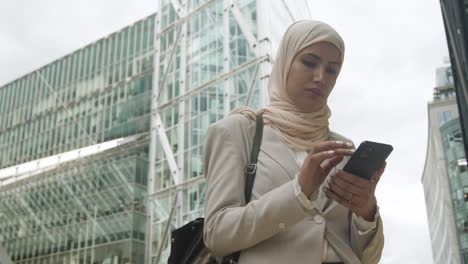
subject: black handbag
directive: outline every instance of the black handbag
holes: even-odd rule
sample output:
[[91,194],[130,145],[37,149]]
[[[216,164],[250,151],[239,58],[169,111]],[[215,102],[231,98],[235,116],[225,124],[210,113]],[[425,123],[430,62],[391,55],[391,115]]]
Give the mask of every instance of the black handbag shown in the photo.
[[[204,218],[198,218],[171,232],[171,251],[168,260],[168,264],[208,263],[213,264],[217,263],[215,258],[209,250],[204,244],[203,239],[203,232]],[[257,162],[263,135],[263,127],[264,125],[262,116],[261,114],[256,117],[256,130],[251,155],[250,162],[245,169],[245,175],[246,179],[244,189],[244,193],[246,204],[250,202],[257,166]],[[223,257],[222,264],[229,263],[237,263],[240,256],[240,252],[236,252],[228,256]]]

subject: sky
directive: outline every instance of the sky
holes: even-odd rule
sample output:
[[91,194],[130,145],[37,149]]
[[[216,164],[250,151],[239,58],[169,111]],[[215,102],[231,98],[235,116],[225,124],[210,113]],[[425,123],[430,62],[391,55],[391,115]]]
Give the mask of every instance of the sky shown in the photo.
[[[384,224],[385,246],[381,263],[432,263],[432,255],[423,190],[421,180],[425,160],[427,140],[427,103],[432,100],[432,91],[435,85],[435,70],[444,64],[443,60],[448,54],[439,2],[435,0],[345,0],[309,0],[312,18],[324,21],[332,25],[342,36],[346,44],[345,63],[329,102],[332,113],[330,123],[333,130],[350,138],[357,144],[365,140],[384,142],[393,145],[394,151],[389,158],[387,168],[378,186],[376,193]],[[157,0],[104,0],[96,1],[88,0],[74,1],[52,0],[33,1],[19,0],[11,1],[1,0],[0,19],[0,86],[5,84],[153,13],[157,11]]]

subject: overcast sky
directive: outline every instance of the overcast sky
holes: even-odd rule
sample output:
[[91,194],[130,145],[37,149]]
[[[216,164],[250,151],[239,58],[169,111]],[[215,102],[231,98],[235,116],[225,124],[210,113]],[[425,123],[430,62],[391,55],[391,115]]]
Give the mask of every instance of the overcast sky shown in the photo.
[[[388,161],[387,170],[380,183],[377,192],[386,235],[384,254],[381,263],[432,263],[432,257],[421,178],[426,154],[427,134],[427,102],[431,100],[435,79],[435,69],[443,64],[443,58],[448,55],[439,2],[435,0],[310,0],[312,18],[329,22],[343,37],[347,46],[344,67],[329,102],[332,110],[331,128],[359,143],[364,140],[382,141],[394,145],[394,151]],[[0,86],[15,79],[156,11],[157,0],[104,0],[96,1],[86,0],[74,1],[52,0],[32,1],[18,0],[12,1],[2,0],[0,14]]]

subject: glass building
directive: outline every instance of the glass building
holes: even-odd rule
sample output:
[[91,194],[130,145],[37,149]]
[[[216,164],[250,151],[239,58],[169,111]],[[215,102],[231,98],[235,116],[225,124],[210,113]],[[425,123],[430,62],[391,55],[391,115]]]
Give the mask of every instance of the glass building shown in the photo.
[[468,263],[468,168],[464,150],[464,146],[453,82],[451,66],[437,68],[436,80],[437,86],[434,90],[434,100],[428,104],[429,124],[427,155],[422,181],[424,188],[434,263]]
[[149,16],[34,71],[0,87],[0,246],[15,263],[166,263],[169,251],[170,231],[203,214],[204,178],[202,163],[204,138],[208,125],[226,116],[233,108],[243,105],[258,107],[267,104],[267,82],[280,38],[289,24],[296,20],[311,17],[307,1],[269,0],[161,0],[156,14]]
[[446,36],[454,78],[454,83],[460,115],[460,119],[465,145],[465,153],[468,153],[468,0],[440,0],[441,11],[444,22]]
[[468,179],[468,168],[464,150],[464,143],[460,125],[460,120],[456,118],[445,123],[441,128],[441,133],[447,165],[447,172],[449,180],[449,188],[451,196],[454,213],[454,218],[456,226],[458,242],[460,253],[461,263],[468,263]]

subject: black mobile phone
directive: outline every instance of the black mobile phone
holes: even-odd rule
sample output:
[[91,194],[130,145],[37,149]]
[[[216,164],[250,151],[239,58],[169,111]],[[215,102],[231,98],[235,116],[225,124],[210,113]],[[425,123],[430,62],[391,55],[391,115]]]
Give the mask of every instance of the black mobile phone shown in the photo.
[[368,180],[370,180],[372,176],[382,165],[393,149],[391,145],[375,142],[367,141],[363,141],[356,150],[348,161],[342,170]]

